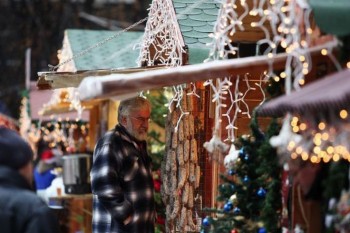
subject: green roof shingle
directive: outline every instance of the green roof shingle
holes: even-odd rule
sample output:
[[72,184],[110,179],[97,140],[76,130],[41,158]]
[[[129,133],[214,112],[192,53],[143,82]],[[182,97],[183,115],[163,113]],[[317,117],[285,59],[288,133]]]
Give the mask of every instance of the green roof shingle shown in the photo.
[[217,3],[212,0],[205,0],[199,4],[197,0],[173,0],[173,3],[177,17],[177,18],[185,43],[189,48],[189,58],[190,64],[200,63],[208,57],[209,53],[209,49],[206,45],[207,43],[213,40],[207,36],[213,32],[213,28],[218,16],[219,11],[220,7],[220,3]]
[[324,32],[332,34],[339,36],[350,36],[350,0],[310,0],[310,4],[312,8],[314,15],[316,23],[322,30]]
[[[139,49],[135,50],[134,51],[133,46],[141,41],[144,32],[135,32],[129,31],[123,33],[95,48],[85,54],[74,59],[76,70],[107,69],[130,68],[137,67],[137,59],[139,55]],[[102,30],[86,30],[68,29],[66,32],[73,55],[73,56],[83,51],[104,41],[109,38],[114,36],[119,32]]]

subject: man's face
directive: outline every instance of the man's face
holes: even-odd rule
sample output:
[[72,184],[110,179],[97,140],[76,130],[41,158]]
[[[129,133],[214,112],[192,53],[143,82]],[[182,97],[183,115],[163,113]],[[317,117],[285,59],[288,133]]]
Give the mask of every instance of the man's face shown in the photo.
[[143,108],[145,109],[135,110],[130,112],[129,114],[130,115],[126,117],[126,126],[125,126],[128,132],[138,140],[143,141],[147,139],[148,125],[149,127],[150,112],[148,108]]

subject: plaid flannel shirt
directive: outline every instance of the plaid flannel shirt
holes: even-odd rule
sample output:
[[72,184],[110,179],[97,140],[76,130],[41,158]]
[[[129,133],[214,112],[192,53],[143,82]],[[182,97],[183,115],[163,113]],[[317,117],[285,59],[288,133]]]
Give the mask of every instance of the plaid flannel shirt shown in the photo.
[[[99,140],[95,148],[93,158],[93,165],[90,173],[93,198],[93,219],[92,221],[93,233],[149,233],[154,232],[155,213],[154,190],[151,168],[151,160],[147,153],[146,146],[146,142],[139,142],[127,132],[123,126],[117,125],[115,130],[107,132],[106,135]],[[132,221],[125,226],[122,222],[132,215]]]

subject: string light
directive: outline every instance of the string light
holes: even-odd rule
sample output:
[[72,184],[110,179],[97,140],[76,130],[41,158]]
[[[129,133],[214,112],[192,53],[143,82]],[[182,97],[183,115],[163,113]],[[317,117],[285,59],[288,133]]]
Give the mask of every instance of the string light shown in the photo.
[[306,161],[307,160],[309,159],[309,155],[305,152],[302,152],[301,155],[302,160]]
[[286,76],[287,76],[285,72],[281,72],[280,75],[281,78],[286,78]]
[[301,131],[303,131],[307,129],[307,125],[305,123],[301,123],[299,127]]
[[327,125],[323,122],[321,122],[318,124],[318,128],[321,130],[324,130],[326,126]]
[[[335,116],[330,118],[334,120],[330,121],[332,122],[320,121],[316,124],[316,128],[307,130],[309,127],[305,122],[301,122],[298,117],[294,116],[290,122],[291,127],[292,125],[293,132],[300,132],[304,139],[299,142],[298,144],[291,140],[287,145],[287,150],[289,151],[291,159],[297,159],[299,154],[302,160],[308,160],[313,163],[318,163],[322,161],[326,163],[333,161],[338,161],[341,159],[350,160],[350,154],[347,148],[350,148],[350,143],[344,138],[348,138],[350,136],[350,132],[347,131],[346,127],[339,126],[336,128],[330,124],[332,123],[336,125],[339,124],[334,121]],[[343,110],[339,111],[339,120],[343,119],[340,115],[344,117],[347,116],[347,112],[344,108]],[[347,135],[349,136],[345,136],[344,133]]]
[[340,111],[339,115],[341,119],[346,119],[348,115],[348,112],[344,109]]

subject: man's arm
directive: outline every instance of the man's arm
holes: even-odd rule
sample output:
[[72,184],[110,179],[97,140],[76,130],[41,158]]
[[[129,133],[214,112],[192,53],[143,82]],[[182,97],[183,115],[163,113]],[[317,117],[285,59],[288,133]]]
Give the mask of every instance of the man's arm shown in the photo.
[[94,153],[94,161],[91,172],[91,177],[92,193],[97,195],[98,199],[102,204],[111,214],[114,219],[120,222],[128,223],[133,211],[133,208],[130,202],[125,198],[123,190],[120,183],[120,178],[118,172],[118,167],[121,165],[116,162],[116,156],[112,153],[122,153],[117,151],[112,152],[111,144],[109,143],[100,147],[96,146]]

